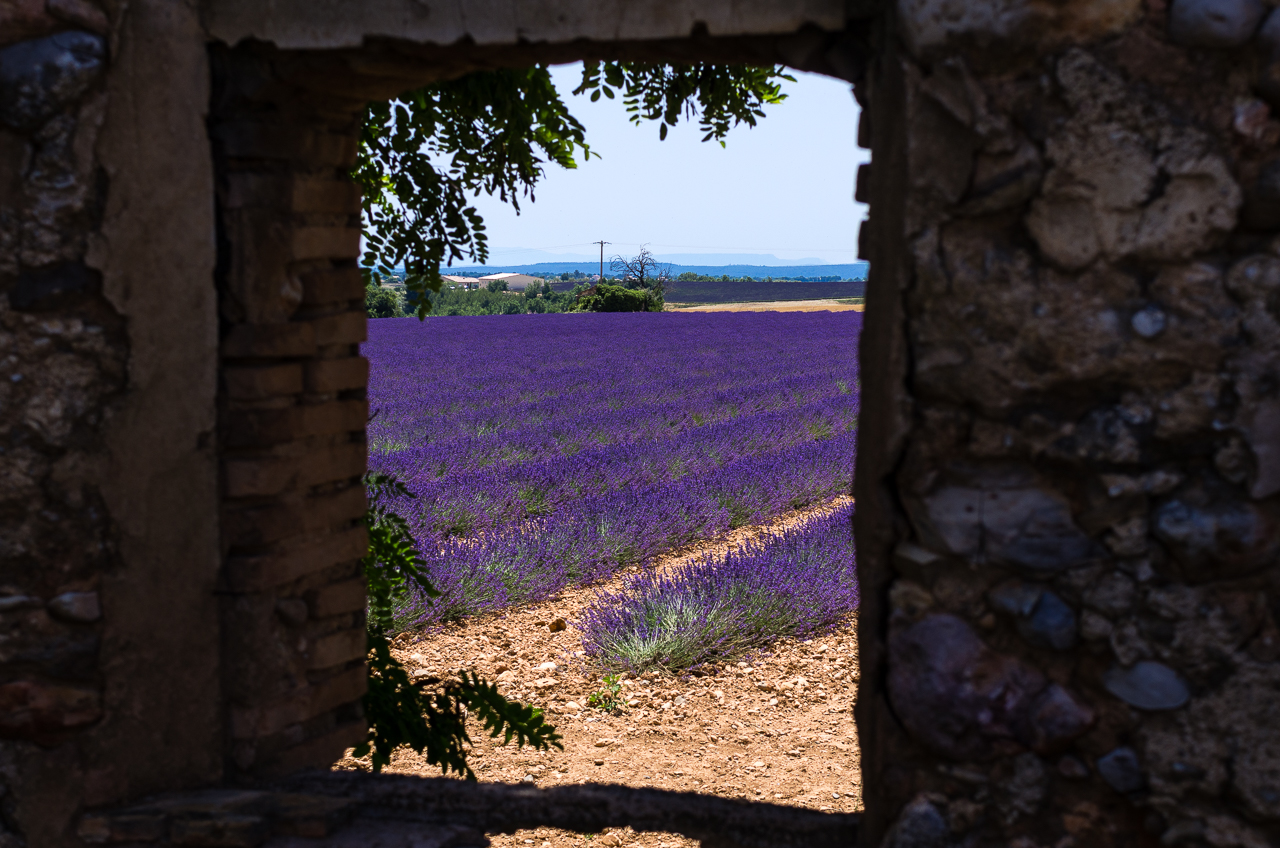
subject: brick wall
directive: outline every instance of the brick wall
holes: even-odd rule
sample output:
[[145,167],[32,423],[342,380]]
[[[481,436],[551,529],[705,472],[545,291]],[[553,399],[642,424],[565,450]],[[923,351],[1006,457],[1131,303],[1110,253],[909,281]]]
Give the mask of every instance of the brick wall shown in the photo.
[[355,113],[285,120],[271,103],[244,99],[228,84],[214,93],[219,106],[212,127],[217,162],[220,260],[217,276],[221,319],[219,414],[222,543],[225,557],[220,590],[230,772],[258,776],[330,763],[363,737],[365,725],[359,703],[365,687],[365,600],[359,560],[366,548],[364,488],[367,362],[357,352],[365,336],[364,292],[358,268],[360,211],[358,187],[347,177],[357,146]]

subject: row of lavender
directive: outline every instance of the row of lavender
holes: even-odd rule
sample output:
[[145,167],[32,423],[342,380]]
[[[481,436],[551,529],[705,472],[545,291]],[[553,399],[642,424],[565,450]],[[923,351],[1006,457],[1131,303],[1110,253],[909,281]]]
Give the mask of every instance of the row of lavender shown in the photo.
[[[830,439],[839,445],[832,455],[843,458],[852,450],[858,411],[856,398],[846,395],[836,399],[825,398],[796,409],[780,410],[691,428],[646,441],[622,440],[572,453],[492,463],[472,471],[462,462],[441,463],[454,470],[437,474],[429,470],[455,448],[456,443],[397,451],[378,458],[378,468],[410,483],[418,499],[411,506],[412,522],[422,535],[466,535],[556,513],[585,497],[630,489],[650,489],[684,480],[697,481],[746,457],[768,457]],[[755,518],[761,514],[759,509],[745,506],[731,511]],[[847,468],[840,468],[839,480],[848,481]],[[807,496],[790,506],[798,507],[813,500]]]
[[406,621],[447,619],[544,597],[567,584],[598,579],[616,569],[725,530],[829,499],[849,490],[858,410],[856,345],[862,317],[855,313],[788,314],[744,313],[713,315],[608,314],[463,318],[422,323],[407,318],[372,321],[366,352],[371,361],[371,466],[400,478],[417,497],[396,506],[410,520],[442,599],[405,610]]
[[646,573],[630,579],[619,593],[599,592],[577,623],[587,655],[606,667],[641,672],[656,667],[672,670],[695,668],[704,663],[737,657],[783,637],[804,637],[836,624],[857,607],[859,598],[851,525],[853,505],[848,504],[820,517],[812,518],[780,534],[771,534],[737,549],[721,560],[711,557],[662,573]]

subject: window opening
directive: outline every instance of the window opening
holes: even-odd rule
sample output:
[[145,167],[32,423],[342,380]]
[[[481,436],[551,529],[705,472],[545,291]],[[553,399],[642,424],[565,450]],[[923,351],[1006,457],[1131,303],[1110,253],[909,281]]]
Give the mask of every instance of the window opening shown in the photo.
[[[631,128],[620,108],[607,119],[631,135],[650,133],[648,162],[633,143],[613,149],[585,135],[607,158],[579,165],[575,187],[552,167],[537,201],[515,211],[481,195],[477,202],[490,232],[488,264],[452,267],[439,292],[425,292],[410,263],[371,274],[369,336],[370,468],[405,482],[409,491],[395,496],[439,597],[409,596],[394,609],[392,652],[418,680],[464,671],[497,681],[504,695],[542,709],[564,737],[565,751],[534,751],[479,743],[470,756],[479,779],[559,785],[606,781],[680,789],[847,812],[862,808],[852,711],[857,671],[806,668],[830,652],[857,657],[852,618],[857,603],[850,522],[858,402],[857,347],[866,263],[854,263],[858,212],[850,201],[855,162],[823,163],[847,169],[848,232],[818,258],[794,240],[797,220],[785,221],[795,249],[781,257],[730,245],[718,221],[720,238],[630,241],[646,231],[672,232],[673,202],[725,216],[733,211],[706,196],[726,181],[702,189],[685,174],[662,177],[689,149],[676,147],[692,128]],[[857,112],[846,85],[805,75],[792,94],[830,104],[831,85],[842,90],[844,118],[826,112],[815,130],[815,103],[776,104],[755,130],[730,133],[727,150],[709,149],[699,163],[751,144],[753,158],[730,160],[761,175],[758,218],[807,220],[801,179],[782,187],[764,177],[782,139],[813,131],[853,138]],[[598,314],[583,309],[611,283],[647,302],[633,314]],[[634,202],[592,171],[610,158],[641,184]],[[424,758],[402,748],[388,767],[394,773],[435,774]],[[677,836],[618,834],[627,844],[690,845]],[[583,106],[567,95],[580,71],[571,67],[552,74],[575,114]],[[425,323],[401,316],[424,298],[432,303]],[[608,226],[615,241],[569,243]],[[526,247],[540,241],[583,252],[573,256]],[[540,844],[546,829],[515,835],[513,844]],[[368,767],[349,755],[338,768]]]

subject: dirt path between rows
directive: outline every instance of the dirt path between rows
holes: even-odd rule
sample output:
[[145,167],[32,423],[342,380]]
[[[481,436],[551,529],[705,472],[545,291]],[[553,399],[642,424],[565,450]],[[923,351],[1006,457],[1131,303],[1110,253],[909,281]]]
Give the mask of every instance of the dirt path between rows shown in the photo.
[[[601,672],[584,664],[573,623],[598,589],[617,590],[637,569],[628,570],[597,587],[571,589],[546,602],[450,626],[410,641],[404,637],[394,653],[412,670],[441,675],[464,668],[499,682],[504,695],[545,708],[563,737],[564,751],[541,752],[496,744],[473,726],[470,733],[477,744],[469,759],[480,780],[546,786],[591,782],[655,787],[790,804],[813,809],[849,812],[862,810],[862,785],[852,708],[859,671],[854,617],[826,636],[805,641],[787,640],[713,675],[678,678],[651,673],[621,682],[628,707],[616,715],[585,706],[589,694],[601,688]],[[695,848],[697,842],[672,834],[631,832],[628,828],[589,836],[542,828],[492,836],[493,846],[551,848],[604,845],[655,848]],[[674,554],[649,567],[666,568],[710,554],[720,555],[765,531],[777,531],[848,502],[843,497],[820,508],[793,514],[766,525],[740,529],[724,537]],[[396,754],[387,772],[435,775],[440,771],[404,749]],[[336,768],[368,767],[347,756]],[[568,628],[554,633],[549,626],[559,618],[569,622]]]

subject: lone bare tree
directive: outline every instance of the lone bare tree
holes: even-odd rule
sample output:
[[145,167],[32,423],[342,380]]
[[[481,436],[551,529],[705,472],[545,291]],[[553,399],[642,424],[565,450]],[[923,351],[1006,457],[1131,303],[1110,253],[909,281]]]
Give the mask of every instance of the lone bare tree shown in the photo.
[[670,266],[657,261],[645,245],[641,245],[638,255],[631,258],[616,256],[611,260],[611,270],[622,275],[624,284],[631,288],[645,289],[651,291],[659,302],[663,299],[666,287],[671,279]]

